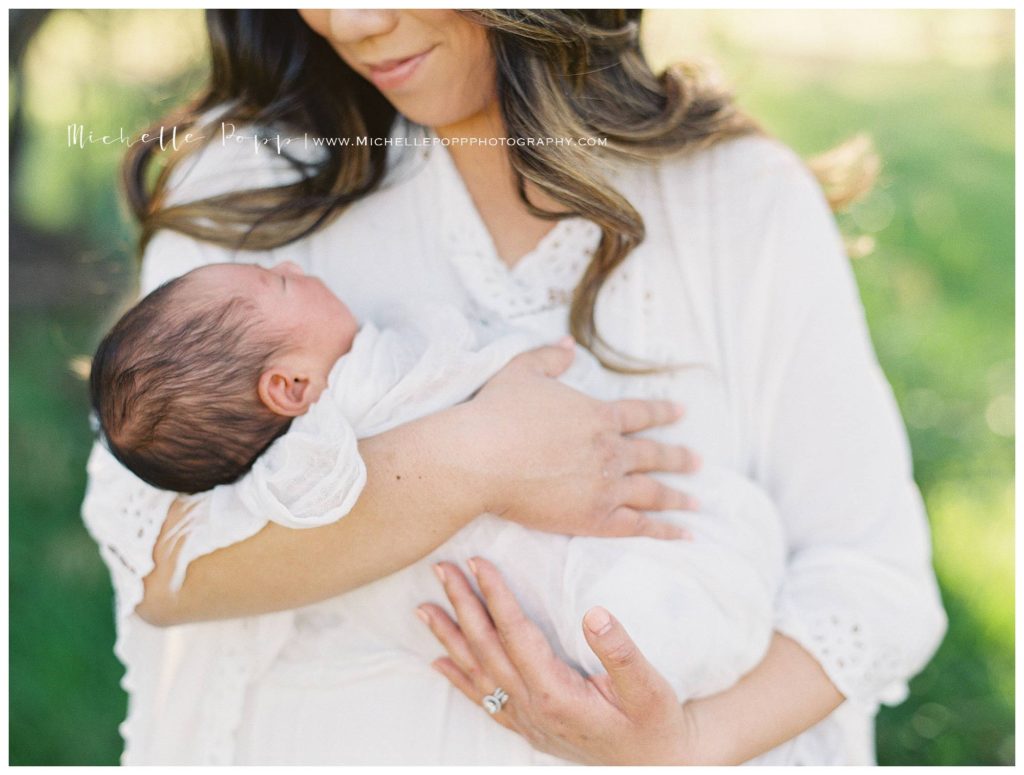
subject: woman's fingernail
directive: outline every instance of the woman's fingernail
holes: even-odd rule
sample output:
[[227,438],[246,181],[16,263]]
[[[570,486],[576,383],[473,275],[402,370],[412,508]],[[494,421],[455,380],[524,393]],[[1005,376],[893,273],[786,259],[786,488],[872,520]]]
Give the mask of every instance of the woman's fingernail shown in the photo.
[[700,508],[700,501],[692,497],[688,497],[688,510],[698,511]]
[[682,417],[685,413],[685,406],[680,403],[674,403],[674,411],[677,418]]
[[703,465],[703,461],[700,455],[694,452],[691,452],[691,458],[694,469],[699,469]]
[[685,529],[681,529],[681,539],[687,541],[693,541],[694,539],[693,534],[689,531]]
[[559,339],[556,343],[556,345],[565,349],[572,349],[575,345],[574,339],[570,336],[566,336]]
[[443,568],[440,564],[435,564],[433,567],[434,572],[437,577],[442,584],[446,584],[446,576],[445,572]]
[[430,625],[430,618],[428,614],[421,608],[417,608],[415,611],[417,617],[425,624]]
[[610,614],[604,609],[600,607],[594,607],[587,612],[584,617],[584,624],[594,635],[602,635],[609,631],[612,625]]
[[467,564],[472,573],[476,576],[477,574],[477,568],[476,564],[475,559],[472,558],[467,560]]

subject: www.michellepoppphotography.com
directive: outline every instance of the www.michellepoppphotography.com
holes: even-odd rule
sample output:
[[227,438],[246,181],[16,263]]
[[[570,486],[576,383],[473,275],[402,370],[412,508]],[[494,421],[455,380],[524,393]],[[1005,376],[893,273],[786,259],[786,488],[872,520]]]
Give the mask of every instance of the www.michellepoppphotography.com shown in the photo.
[[[256,153],[267,150],[280,154],[291,146],[307,148],[313,147],[382,146],[482,145],[493,146],[517,145],[522,146],[571,145],[605,146],[608,138],[590,137],[470,137],[405,136],[371,137],[367,136],[327,137],[310,136],[307,132],[300,135],[284,135],[277,133],[240,131],[233,123],[221,122],[215,138],[223,145],[249,144]],[[121,127],[116,134],[100,134],[82,124],[67,124],[67,147],[83,149],[95,145],[115,145],[130,147],[138,143],[157,143],[161,150],[176,150],[187,145],[206,142],[211,135],[192,132],[180,132],[178,127],[161,127],[137,134],[128,133]]]

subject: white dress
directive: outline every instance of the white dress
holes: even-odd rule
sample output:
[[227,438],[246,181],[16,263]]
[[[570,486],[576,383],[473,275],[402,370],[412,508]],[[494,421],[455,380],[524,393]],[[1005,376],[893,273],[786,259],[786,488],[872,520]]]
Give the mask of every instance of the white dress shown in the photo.
[[[759,484],[777,506],[786,544],[786,573],[774,602],[774,628],[796,640],[816,658],[848,700],[820,724],[753,761],[768,764],[873,762],[873,716],[880,702],[897,702],[936,648],[946,624],[931,564],[927,520],[912,477],[908,445],[894,401],[873,355],[853,277],[819,189],[792,153],[770,139],[749,137],[655,164],[622,166],[609,177],[644,217],[648,236],[609,280],[598,305],[598,327],[613,346],[638,358],[696,366],[653,376],[608,375],[625,395],[674,398],[687,404],[688,418],[662,435],[698,450],[709,466],[727,469]],[[428,632],[408,627],[413,605],[441,595],[425,563],[343,596],[299,611],[164,629],[149,627],[131,612],[142,596],[141,579],[152,569],[152,546],[172,496],[141,484],[96,446],[83,515],[114,577],[118,624],[117,654],[126,665],[125,763],[523,763],[551,761],[496,724],[411,654],[439,653]],[[357,203],[329,227],[285,249],[236,257],[269,264],[287,258],[324,279],[363,320],[383,317],[396,302],[453,304],[481,321],[497,315],[553,339],[565,333],[567,301],[598,238],[596,226],[577,219],[563,221],[510,271],[502,264],[444,148],[417,148],[393,168],[388,187]],[[174,178],[180,199],[289,179],[289,168],[269,153],[213,146]],[[143,267],[143,292],[201,263],[233,259],[227,251],[161,232],[148,248]],[[253,534],[265,524],[265,514],[217,521],[211,495],[206,520],[191,526],[184,561]],[[391,584],[386,603],[358,604]],[[343,597],[352,605],[346,616],[336,610]]]

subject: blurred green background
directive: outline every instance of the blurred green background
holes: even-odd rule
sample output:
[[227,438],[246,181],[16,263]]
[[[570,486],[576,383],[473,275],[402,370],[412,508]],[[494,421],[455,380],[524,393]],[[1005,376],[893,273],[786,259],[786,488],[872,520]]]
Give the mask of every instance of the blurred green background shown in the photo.
[[[863,130],[872,137],[885,163],[876,192],[839,219],[861,255],[854,260],[876,347],[906,419],[934,531],[935,559],[950,620],[950,632],[933,663],[913,681],[911,698],[878,716],[878,756],[883,764],[1008,764],[1014,761],[1014,114],[1013,11],[685,11],[657,10],[646,15],[644,34],[649,57],[656,65],[681,57],[713,60],[746,105],[771,131],[808,156]],[[67,148],[67,124],[84,124],[102,133],[135,132],[163,115],[203,82],[206,64],[203,15],[197,10],[11,11],[10,445],[10,764],[113,764],[121,751],[117,727],[126,709],[113,653],[112,593],[107,573],[78,516],[90,439],[82,361],[134,285],[133,226],[123,215],[114,183],[121,147]]]

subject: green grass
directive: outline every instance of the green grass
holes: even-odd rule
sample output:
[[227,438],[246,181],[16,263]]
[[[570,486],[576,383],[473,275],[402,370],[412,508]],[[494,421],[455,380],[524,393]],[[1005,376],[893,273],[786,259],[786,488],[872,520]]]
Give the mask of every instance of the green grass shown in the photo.
[[115,764],[121,746],[116,727],[125,715],[125,698],[118,688],[121,669],[113,654],[114,621],[110,582],[95,545],[77,515],[85,484],[84,468],[90,442],[85,383],[68,369],[70,357],[90,349],[97,313],[47,310],[28,313],[19,310],[11,318],[10,435],[10,763],[15,764]]
[[[877,193],[841,220],[847,232],[870,232],[879,247],[855,265],[878,354],[908,421],[917,471],[933,525],[936,563],[950,620],[949,633],[933,663],[912,682],[912,696],[898,708],[884,708],[878,719],[879,760],[887,764],[1008,764],[1014,757],[1013,441],[1012,434],[1014,273],[1013,168],[1013,64],[974,70],[933,63],[918,65],[844,65],[779,61],[764,69],[723,43],[723,70],[738,74],[743,102],[784,140],[806,155],[824,149],[862,128],[870,132],[886,164]],[[58,306],[12,312],[10,334],[10,760],[12,764],[109,764],[117,761],[125,700],[117,685],[122,670],[111,653],[114,635],[110,582],[78,515],[90,435],[87,425],[85,385],[67,368],[71,357],[91,350],[106,310]],[[113,167],[76,161],[72,170],[62,168],[54,138],[37,127],[30,148],[30,178],[67,181],[97,195],[62,226],[98,248],[130,242],[112,204]]]

